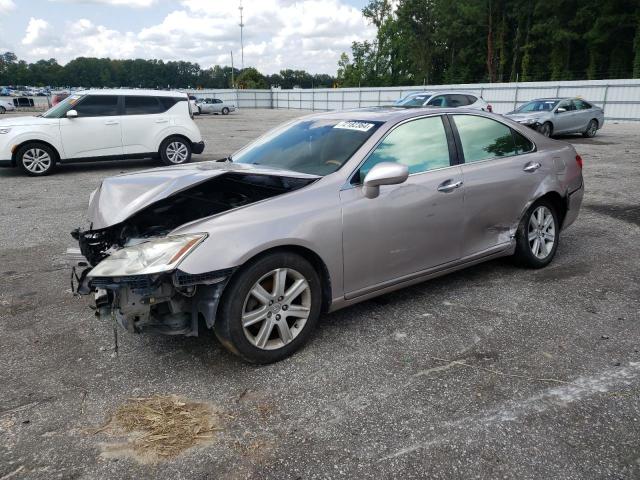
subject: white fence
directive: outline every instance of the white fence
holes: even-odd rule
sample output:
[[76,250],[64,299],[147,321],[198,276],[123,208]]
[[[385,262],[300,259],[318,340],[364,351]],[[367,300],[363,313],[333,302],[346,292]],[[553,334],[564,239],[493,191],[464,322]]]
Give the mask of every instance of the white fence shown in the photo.
[[348,88],[333,89],[253,90],[202,90],[189,92],[200,97],[213,97],[233,102],[240,108],[262,108],[316,110],[332,110],[365,107],[391,104],[408,93],[424,90],[428,91],[457,90],[476,93],[492,105],[495,112],[505,113],[530,100],[537,98],[550,97],[579,96],[603,108],[607,120],[632,121],[640,121],[640,79],[606,80],[583,81],[468,84],[408,87]]

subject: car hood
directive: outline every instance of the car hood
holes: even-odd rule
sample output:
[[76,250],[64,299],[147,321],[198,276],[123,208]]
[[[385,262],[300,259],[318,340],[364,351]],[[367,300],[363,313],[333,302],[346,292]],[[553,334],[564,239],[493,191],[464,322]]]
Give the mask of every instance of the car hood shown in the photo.
[[13,117],[2,119],[0,119],[0,126],[5,127],[17,127],[21,126],[44,125],[50,125],[59,121],[57,118],[53,119],[46,118],[34,116],[20,116],[18,117]]
[[279,176],[292,178],[313,179],[320,177],[288,170],[245,164],[238,164],[226,162],[207,161],[172,167],[156,168],[148,170],[106,178],[96,190],[91,194],[88,212],[92,230],[106,228],[122,222],[135,213],[156,202],[196,185],[227,173],[244,173],[258,175]]
[[511,112],[504,115],[515,121],[521,121],[527,119],[540,120],[538,119],[547,118],[550,114],[550,112],[527,112],[525,113]]

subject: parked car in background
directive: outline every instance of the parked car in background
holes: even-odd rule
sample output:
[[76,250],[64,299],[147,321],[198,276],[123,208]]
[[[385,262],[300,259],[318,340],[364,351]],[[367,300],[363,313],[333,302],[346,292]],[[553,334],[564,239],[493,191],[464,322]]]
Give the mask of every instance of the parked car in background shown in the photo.
[[15,109],[13,102],[8,101],[4,100],[0,100],[0,114],[4,114],[8,111],[14,111]]
[[51,99],[51,106],[55,106],[70,95],[68,92],[64,92],[60,93],[52,94]]
[[554,141],[505,118],[480,111],[448,109],[403,109],[385,107],[308,115],[271,131],[223,162],[210,162],[138,172],[105,179],[90,198],[87,228],[72,233],[79,245],[78,293],[95,294],[97,312],[104,321],[114,319],[129,332],[198,335],[200,321],[213,329],[224,347],[250,362],[267,363],[286,358],[309,339],[321,313],[331,311],[490,259],[512,255],[523,267],[545,268],[555,256],[562,231],[576,220],[583,196],[582,161],[571,144]]
[[208,98],[204,99],[198,99],[197,104],[198,112],[201,114],[211,114],[209,113],[227,115],[231,112],[236,110],[235,104],[222,101],[223,100],[212,98]]
[[604,124],[604,113],[602,109],[587,101],[580,98],[541,98],[526,103],[515,110],[504,115],[521,124],[536,130],[548,137],[554,135],[576,133],[580,133],[585,137],[593,137]]
[[0,166],[19,167],[28,175],[41,176],[52,172],[57,163],[135,158],[160,158],[166,165],[177,165],[190,162],[192,153],[202,153],[204,146],[199,129],[191,117],[186,93],[146,90],[108,90],[104,89],[74,93],[41,115],[16,117],[0,120]]
[[452,91],[443,91],[433,92],[421,91],[411,93],[400,99],[395,102],[394,106],[409,108],[430,107],[453,108],[468,108],[491,112],[493,107],[476,94],[468,92]]

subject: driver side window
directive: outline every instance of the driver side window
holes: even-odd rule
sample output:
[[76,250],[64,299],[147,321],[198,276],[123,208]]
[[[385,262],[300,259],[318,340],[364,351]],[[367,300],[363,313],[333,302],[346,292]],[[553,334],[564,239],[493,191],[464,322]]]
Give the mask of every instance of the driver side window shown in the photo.
[[354,176],[355,183],[361,183],[369,171],[377,164],[383,162],[393,162],[405,165],[409,168],[409,175],[450,166],[450,159],[447,138],[441,115],[414,120],[403,124],[391,131],[382,141],[370,155],[361,167],[358,175]]
[[444,95],[440,95],[435,97],[430,100],[429,101],[427,105],[437,107],[446,107],[447,103]]

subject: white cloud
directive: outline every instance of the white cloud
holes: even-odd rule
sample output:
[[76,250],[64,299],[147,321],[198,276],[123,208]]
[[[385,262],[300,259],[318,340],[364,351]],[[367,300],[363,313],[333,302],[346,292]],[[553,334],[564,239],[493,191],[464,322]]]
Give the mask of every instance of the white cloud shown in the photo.
[[[216,2],[215,8],[211,8],[211,0],[183,0],[180,8],[166,15],[160,23],[142,28],[136,32],[125,32],[99,25],[87,19],[69,19],[66,25],[56,25],[56,36],[51,26],[45,20],[31,18],[22,42],[28,51],[15,53],[30,60],[53,57],[64,63],[78,56],[92,56],[118,58],[157,58],[165,60],[185,60],[199,63],[203,68],[216,64],[230,65],[230,50],[234,52],[235,65],[240,67],[241,57],[238,5],[236,1]],[[313,73],[335,73],[340,53],[349,52],[352,42],[372,38],[376,32],[364,20],[359,10],[338,0],[244,0],[244,66],[253,66],[265,73],[273,73],[285,68],[305,69]],[[127,4],[151,2],[155,0],[127,0]],[[122,0],[90,0],[113,4]]]
[[8,13],[16,8],[15,4],[13,0],[0,0],[0,14],[3,14]]
[[126,6],[136,8],[144,8],[149,7],[155,4],[158,0],[49,0],[50,2],[59,3],[91,4],[99,4],[117,6]]

